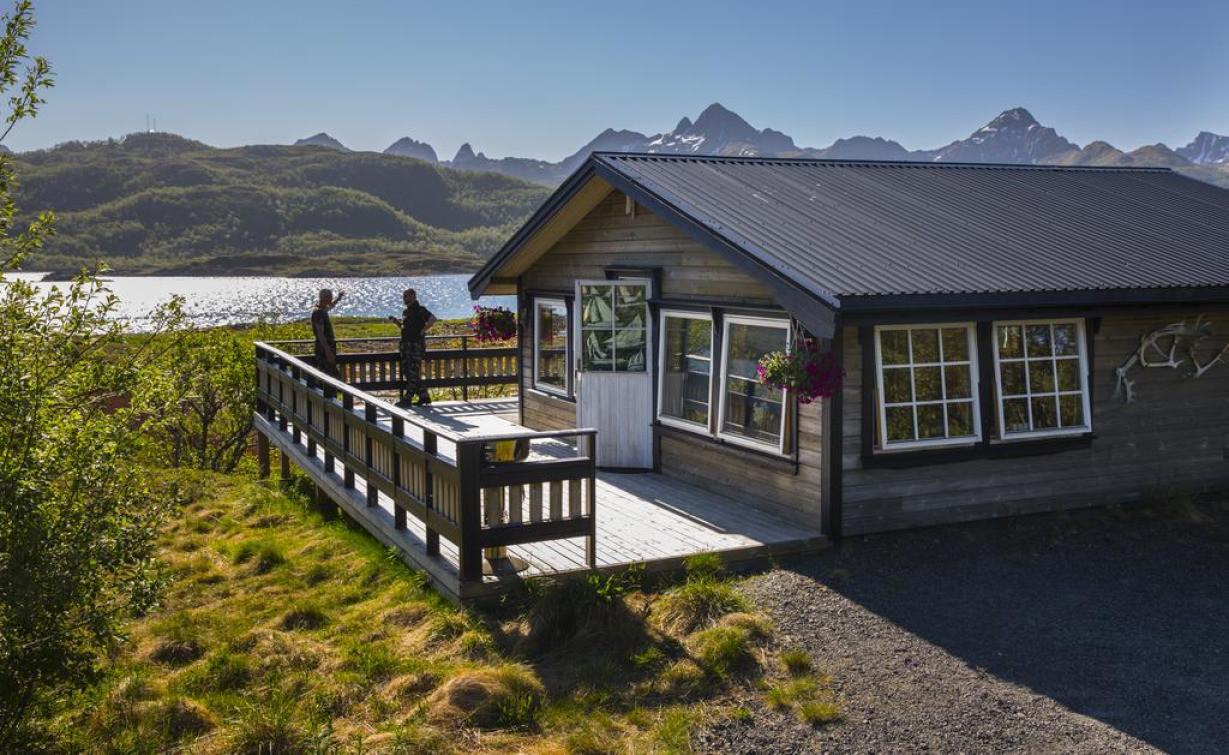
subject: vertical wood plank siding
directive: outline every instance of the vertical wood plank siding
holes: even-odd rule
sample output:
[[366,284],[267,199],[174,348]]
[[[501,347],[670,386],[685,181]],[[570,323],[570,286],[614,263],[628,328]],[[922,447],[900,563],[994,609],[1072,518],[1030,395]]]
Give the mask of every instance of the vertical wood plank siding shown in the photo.
[[[1099,331],[1087,333],[1092,342],[1091,384],[1094,439],[1090,447],[1038,456],[944,462],[902,469],[862,467],[862,349],[857,328],[844,328],[844,361],[847,371],[843,419],[844,533],[853,534],[1131,500],[1161,491],[1204,491],[1229,489],[1229,364],[1218,364],[1197,380],[1185,377],[1189,364],[1179,369],[1134,368],[1129,376],[1136,381],[1136,401],[1127,405],[1114,400],[1115,369],[1135,351],[1142,335],[1183,318],[1183,314],[1152,313],[1142,310],[1101,318]],[[1206,361],[1229,340],[1229,311],[1204,312],[1215,328],[1199,358]],[[996,411],[995,406],[982,406],[983,413]],[[1193,312],[1185,315],[1189,323],[1197,314]]]
[[[607,267],[656,268],[661,270],[659,298],[682,301],[689,299],[755,306],[775,306],[769,290],[641,206],[629,216],[624,194],[614,191],[522,274],[521,290],[572,295],[576,279],[604,279]],[[805,523],[819,526],[821,514],[822,472],[822,415],[819,403],[803,407],[799,416],[798,463],[765,461],[740,450],[676,433],[659,439],[660,471],[705,489],[758,502]],[[532,429],[554,430],[576,426],[576,403],[533,390],[533,342],[531,302],[525,300],[525,336],[522,341],[522,380],[523,424]]]

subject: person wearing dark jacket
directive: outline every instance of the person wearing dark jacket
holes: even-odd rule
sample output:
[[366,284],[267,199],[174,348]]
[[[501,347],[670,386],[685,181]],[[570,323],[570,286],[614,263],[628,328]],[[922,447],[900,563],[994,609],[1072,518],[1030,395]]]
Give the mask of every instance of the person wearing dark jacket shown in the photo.
[[339,292],[335,298],[331,289],[320,289],[318,303],[314,308],[311,317],[311,323],[313,331],[315,362],[318,369],[333,377],[339,377],[337,362],[337,347],[329,311],[339,303],[345,292]]
[[410,288],[403,291],[403,300],[405,307],[401,318],[392,317],[388,318],[401,327],[399,350],[401,362],[401,374],[402,384],[400,405],[409,405],[416,397],[418,406],[432,403],[427,389],[423,386],[422,363],[426,354],[425,333],[437,321],[436,317],[418,301],[415,289]]

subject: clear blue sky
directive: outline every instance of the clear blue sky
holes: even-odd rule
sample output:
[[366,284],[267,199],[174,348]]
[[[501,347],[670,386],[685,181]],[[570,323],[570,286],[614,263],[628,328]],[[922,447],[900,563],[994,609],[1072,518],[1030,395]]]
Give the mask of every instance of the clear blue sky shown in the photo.
[[801,146],[824,146],[837,138],[861,133],[896,139],[909,148],[935,147],[965,136],[1002,110],[1019,104],[1075,142],[1104,139],[1125,150],[1160,140],[1177,147],[1204,129],[1229,134],[1229,2],[1225,0],[1150,2],[1019,1],[933,2],[601,2],[349,2],[41,0],[32,48],[52,61],[59,79],[42,116],[13,133],[6,143],[18,151],[75,139],[99,139],[144,129],[146,112],[156,116],[158,127],[220,146],[283,143],[324,130],[356,149],[381,149],[405,134],[430,143],[447,159],[465,141],[491,156],[564,157],[607,126],[657,133],[717,100],[759,126],[792,134]]

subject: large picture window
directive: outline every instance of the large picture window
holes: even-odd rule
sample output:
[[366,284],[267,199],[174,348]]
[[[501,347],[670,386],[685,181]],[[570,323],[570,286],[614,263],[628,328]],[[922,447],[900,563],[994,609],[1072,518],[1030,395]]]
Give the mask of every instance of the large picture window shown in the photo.
[[705,314],[685,312],[663,311],[661,315],[659,407],[659,418],[664,422],[708,431],[710,419],[713,333],[711,316]]
[[568,345],[568,318],[566,302],[561,299],[536,299],[534,305],[534,385],[537,389],[564,396],[569,394]]
[[977,376],[974,326],[970,323],[958,324],[878,327],[875,338],[879,424],[882,447],[888,450],[930,446],[968,444],[980,440],[980,409],[977,398]]
[[788,348],[789,328],[787,321],[730,316],[724,319],[721,384],[721,410],[718,435],[733,442],[768,448],[783,453],[786,416],[786,405],[784,392],[760,385],[757,374],[758,361],[767,353]]
[[997,390],[999,398],[999,428],[1003,438],[1082,433],[1090,429],[1084,325],[1079,320],[1056,321],[995,322],[994,333]]

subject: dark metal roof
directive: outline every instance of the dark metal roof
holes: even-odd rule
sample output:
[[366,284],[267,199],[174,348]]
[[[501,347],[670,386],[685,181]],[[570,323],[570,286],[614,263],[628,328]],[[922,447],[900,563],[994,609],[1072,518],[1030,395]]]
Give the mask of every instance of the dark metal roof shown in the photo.
[[618,187],[670,209],[831,306],[846,307],[860,297],[1157,289],[1182,289],[1229,286],[1229,192],[1163,169],[1069,167],[775,159],[595,153],[588,164]]

